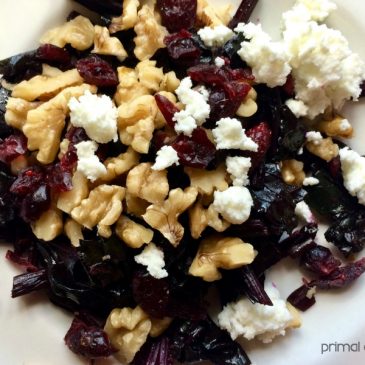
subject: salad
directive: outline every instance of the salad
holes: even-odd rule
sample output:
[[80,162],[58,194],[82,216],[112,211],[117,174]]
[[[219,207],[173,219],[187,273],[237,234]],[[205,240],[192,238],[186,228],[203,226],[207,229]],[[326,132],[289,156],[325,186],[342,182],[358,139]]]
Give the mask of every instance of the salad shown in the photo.
[[[298,0],[282,17],[282,39],[274,42],[261,26],[248,20],[258,1],[243,1],[234,15],[228,5],[216,9],[204,0],[112,1],[77,1],[95,13],[91,18],[73,11],[65,23],[43,34],[38,49],[1,61],[0,118],[0,231],[1,239],[14,245],[5,257],[26,271],[14,278],[12,293],[14,298],[43,290],[53,303],[73,313],[75,317],[64,341],[71,351],[92,360],[114,356],[123,364],[156,364],[189,363],[206,360],[216,364],[252,364],[237,338],[256,339],[266,343],[301,326],[301,312],[313,306],[321,291],[347,287],[365,271],[365,258],[353,259],[364,247],[365,158],[345,145],[354,132],[350,122],[340,113],[345,102],[361,98],[365,63],[352,51],[343,35],[323,23],[336,6],[329,0]],[[264,279],[269,269],[288,256],[305,272],[305,278],[288,298],[282,298],[274,284]],[[327,222],[325,236],[329,246],[318,244],[318,222]]]

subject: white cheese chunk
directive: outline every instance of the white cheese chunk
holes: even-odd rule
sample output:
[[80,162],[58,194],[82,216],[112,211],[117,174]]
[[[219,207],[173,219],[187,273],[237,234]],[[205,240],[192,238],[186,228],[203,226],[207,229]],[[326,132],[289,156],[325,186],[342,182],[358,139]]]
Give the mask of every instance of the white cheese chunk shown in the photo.
[[70,99],[68,105],[70,109],[70,120],[72,125],[76,127],[80,127],[84,128],[89,138],[99,143],[107,143],[113,140],[115,143],[118,139],[117,128],[117,109],[110,98],[105,95],[98,96],[90,93],[90,91],[86,91],[78,100],[74,97]]
[[297,118],[307,115],[308,111],[308,107],[302,102],[304,101],[292,99],[288,99],[285,103],[287,106]]
[[164,269],[165,265],[164,256],[164,252],[153,243],[151,241],[144,249],[140,254],[135,256],[134,258],[137,263],[146,266],[147,270],[150,274],[152,276],[157,279],[161,279],[168,276],[168,272]]
[[297,0],[296,5],[305,7],[308,12],[309,12],[310,16],[310,18],[316,21],[321,22],[327,18],[331,12],[337,8],[336,4],[329,0]]
[[311,223],[315,222],[315,219],[308,205],[303,201],[297,203],[295,209],[295,213],[298,218],[303,221],[307,223]]
[[344,186],[349,192],[352,196],[357,197],[360,204],[365,205],[365,158],[361,156],[356,152],[347,147],[340,149],[339,154],[340,156],[342,173],[344,181]]
[[217,190],[214,194],[213,206],[217,212],[221,214],[227,221],[233,224],[242,224],[249,218],[253,204],[253,200],[250,193],[248,189],[244,187],[233,186],[221,192]]
[[317,178],[311,177],[306,177],[303,181],[303,186],[313,186],[319,184],[319,180]]
[[247,298],[243,298],[234,303],[227,304],[218,316],[218,321],[220,328],[227,330],[234,341],[238,336],[242,336],[248,340],[252,340],[256,337],[264,343],[270,343],[276,336],[285,335],[287,327],[289,327],[293,317],[286,305],[286,302],[280,298],[280,292],[272,285],[266,285],[265,290],[274,305],[272,306],[263,305],[258,303],[253,304]]
[[152,167],[153,170],[163,170],[175,164],[175,165],[179,165],[179,158],[177,152],[173,147],[169,146],[163,146],[157,153],[155,163]]
[[237,149],[251,151],[257,152],[258,146],[251,138],[247,137],[240,121],[234,118],[222,118],[216,123],[217,127],[212,130],[213,135],[216,145],[216,149]]
[[210,27],[205,27],[199,30],[198,34],[204,43],[207,47],[219,47],[223,46],[226,42],[232,38],[234,34],[232,30],[226,26],[224,25],[218,25],[212,28]]
[[214,61],[215,65],[220,68],[224,66],[225,65],[225,61],[224,59],[220,57],[216,57]]
[[230,175],[232,182],[234,186],[245,186],[249,184],[248,172],[251,166],[251,158],[236,156],[238,157],[227,157],[226,161],[227,171]]
[[98,148],[98,144],[93,141],[84,141],[75,145],[78,159],[77,164],[77,171],[81,172],[84,176],[92,182],[103,176],[107,173],[106,167],[101,163],[99,159],[95,154]]
[[310,131],[306,133],[306,138],[307,142],[312,142],[316,145],[318,145],[323,138],[320,132],[314,131]]

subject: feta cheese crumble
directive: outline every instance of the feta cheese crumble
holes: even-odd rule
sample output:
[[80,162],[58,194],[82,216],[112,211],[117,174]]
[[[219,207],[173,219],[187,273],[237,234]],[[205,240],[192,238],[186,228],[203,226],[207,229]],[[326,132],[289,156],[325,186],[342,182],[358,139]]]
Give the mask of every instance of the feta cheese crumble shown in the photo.
[[297,202],[295,209],[295,213],[297,217],[307,223],[311,223],[315,222],[315,219],[308,205],[303,201],[302,201],[298,203]]
[[77,164],[77,171],[81,172],[86,178],[93,182],[107,173],[106,167],[101,163],[99,159],[95,154],[98,148],[98,144],[93,141],[84,141],[75,145],[78,159]]
[[249,218],[253,204],[253,200],[250,193],[248,189],[244,187],[233,186],[223,191],[216,191],[214,194],[213,208],[214,207],[216,211],[222,215],[224,219],[233,224],[242,224]]
[[351,129],[351,125],[347,119],[342,119],[340,123],[340,130],[342,131],[346,131],[350,129]]
[[323,138],[320,132],[314,131],[310,131],[306,133],[306,138],[307,142],[312,142],[316,145],[318,145]]
[[89,138],[99,143],[107,143],[113,140],[115,143],[118,139],[117,126],[117,109],[110,98],[106,95],[98,96],[90,93],[90,91],[86,91],[78,100],[74,97],[71,98],[68,104],[70,111],[70,120],[72,125],[76,127],[80,127],[84,128]]
[[220,68],[224,66],[225,65],[225,61],[224,59],[220,57],[216,57],[214,61],[215,65]]
[[239,23],[235,30],[237,32],[242,32],[246,38],[250,40],[241,43],[241,48],[237,53],[252,69],[253,74],[257,83],[265,83],[270,87],[280,86],[285,84],[287,77],[291,70],[289,63],[289,59],[284,45],[279,42],[273,42],[268,34],[263,31],[260,24],[249,23],[247,24]]
[[179,165],[179,158],[176,150],[171,146],[163,146],[157,153],[155,163],[152,167],[153,170],[163,170],[175,164],[175,165]]
[[212,28],[207,26],[199,30],[198,33],[204,44],[208,47],[219,47],[223,46],[226,42],[232,38],[234,34],[232,30],[226,26],[224,25],[218,25]]
[[216,122],[217,127],[212,130],[213,135],[216,145],[216,149],[237,149],[251,151],[257,152],[258,146],[251,138],[247,137],[240,121],[234,118],[223,118]]
[[203,124],[209,116],[210,112],[210,106],[208,103],[209,93],[206,88],[202,86],[196,90],[192,89],[193,85],[190,77],[186,77],[181,82],[175,92],[181,102],[185,105],[185,109],[174,114],[173,120],[176,122],[175,127],[175,131],[178,133],[183,133],[188,136],[191,136],[194,129]]
[[297,0],[297,5],[300,6],[304,6],[309,13],[311,18],[312,19],[316,21],[321,22],[326,19],[331,12],[336,9],[337,9],[337,5],[331,1],[329,0]]
[[273,304],[273,306],[264,305],[257,303],[253,304],[247,298],[243,298],[234,303],[230,303],[224,307],[223,311],[218,316],[218,321],[220,328],[228,331],[234,341],[239,336],[244,336],[247,340],[251,340],[256,337],[264,343],[270,343],[277,335],[285,335],[287,327],[290,327],[293,316],[288,309],[285,301],[280,298],[280,294],[277,288],[272,285],[264,287]]
[[306,177],[303,181],[303,186],[313,186],[319,184],[319,180],[317,178],[311,177]]
[[248,172],[251,166],[251,158],[236,156],[238,157],[227,157],[226,161],[227,171],[230,175],[232,182],[234,186],[245,186],[249,184]]
[[365,158],[361,156],[356,152],[347,147],[340,149],[339,154],[340,156],[342,173],[344,181],[344,186],[349,192],[352,196],[357,197],[360,204],[365,205]]
[[144,249],[140,254],[135,256],[134,258],[137,263],[146,266],[147,270],[150,274],[152,276],[157,279],[161,279],[168,276],[168,272],[164,268],[165,264],[164,257],[164,252],[153,243],[151,241]]
[[292,99],[288,99],[285,103],[286,105],[297,118],[303,117],[303,116],[307,115],[308,111],[308,107],[302,102],[304,101]]

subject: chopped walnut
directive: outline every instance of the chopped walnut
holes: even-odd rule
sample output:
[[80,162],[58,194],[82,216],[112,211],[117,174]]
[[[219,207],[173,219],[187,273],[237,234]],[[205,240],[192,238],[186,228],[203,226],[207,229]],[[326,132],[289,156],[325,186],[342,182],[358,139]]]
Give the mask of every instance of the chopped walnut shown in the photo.
[[251,89],[241,104],[236,113],[236,115],[240,116],[241,117],[250,117],[254,115],[257,111],[258,107],[256,103],[257,94],[255,90],[252,88]]
[[162,68],[156,68],[156,61],[145,60],[137,63],[136,69],[140,83],[152,92],[156,92],[160,89],[160,85],[164,77]]
[[139,160],[139,154],[131,147],[129,147],[126,152],[123,153],[116,157],[109,158],[104,161],[104,164],[106,168],[107,172],[101,179],[101,181],[108,182],[113,180],[117,177],[129,171],[133,167],[138,164]]
[[154,338],[159,336],[163,333],[163,331],[164,333],[171,323],[173,319],[169,317],[165,317],[161,319],[154,318],[150,318],[152,324],[150,332],[150,336]]
[[89,194],[88,182],[86,177],[80,172],[76,171],[73,176],[72,181],[72,188],[70,191],[62,192],[59,195],[57,202],[57,208],[66,213],[70,214],[72,210],[76,207],[80,205],[81,201],[86,198]]
[[51,76],[39,75],[35,76],[29,80],[25,80],[21,82],[15,86],[12,93],[12,97],[21,98],[28,101],[33,101],[37,99],[43,100],[47,100],[55,96],[62,90],[68,87],[77,85],[81,85],[83,83],[83,79],[80,75],[76,69],[72,69],[55,76]]
[[196,187],[201,194],[206,195],[212,195],[215,190],[223,191],[228,188],[228,184],[226,180],[227,175],[226,170],[224,165],[220,165],[216,170],[209,171],[195,168],[185,167],[184,171],[189,177],[191,186]]
[[146,244],[151,243],[154,234],[152,230],[144,227],[140,224],[136,223],[127,217],[122,215],[117,222],[116,229],[116,233],[123,241],[127,245],[132,248],[139,248]]
[[293,159],[291,160],[285,160],[281,162],[281,174],[284,181],[286,184],[301,186],[306,176],[303,170],[304,166],[302,162]]
[[67,153],[70,143],[70,141],[66,138],[64,138],[60,143],[58,157],[59,160],[61,160],[63,156]]
[[98,229],[98,234],[103,237],[110,237],[112,232],[110,226],[116,222],[122,213],[122,201],[125,196],[125,188],[114,185],[100,185],[91,191],[88,197],[82,201],[80,205],[74,208],[71,212],[71,217],[77,222],[90,230],[97,225]]
[[110,24],[109,29],[110,33],[112,34],[122,30],[133,28],[136,24],[138,20],[138,8],[140,4],[139,0],[123,0],[123,14],[119,17],[113,17]]
[[210,26],[212,27],[224,24],[227,25],[231,18],[232,6],[231,4],[227,4],[223,7],[220,8],[211,6],[206,0],[198,0],[197,13],[197,17],[198,23],[202,26]]
[[167,195],[169,191],[169,187],[166,170],[160,171],[152,170],[152,163],[141,163],[129,171],[126,182],[126,186],[128,193],[134,196],[138,197],[147,201],[153,204],[157,204],[163,202]]
[[212,203],[206,210],[203,205],[202,199],[199,199],[189,210],[189,217],[190,229],[192,237],[195,239],[199,239],[202,233],[208,226],[214,229],[218,232],[222,232],[226,230],[231,224],[222,218],[221,218]]
[[118,74],[119,84],[116,92],[114,96],[114,100],[118,106],[124,103],[128,103],[135,100],[141,96],[148,95],[149,91],[146,86],[143,85],[139,82],[137,72],[133,69],[122,66],[120,67],[118,67]]
[[71,244],[75,247],[79,247],[80,245],[80,240],[83,240],[84,238],[82,231],[82,226],[78,223],[72,219],[68,218],[64,226],[64,231],[66,235],[70,240]]
[[165,37],[168,33],[165,27],[161,26],[158,22],[156,18],[153,10],[148,5],[144,5],[138,12],[138,20],[134,28],[136,35],[134,39],[135,45],[134,53],[137,58],[142,61],[149,59],[153,56],[158,49],[165,47],[164,40]]
[[121,142],[126,145],[130,145],[135,151],[143,154],[147,154],[149,150],[151,140],[152,140],[154,128],[154,120],[151,116],[140,120],[132,126],[125,127],[127,128],[119,130],[120,138]]
[[171,72],[165,73],[163,78],[160,84],[160,91],[166,91],[171,93],[176,91],[175,90],[179,87],[180,83],[180,81],[177,77],[174,71],[169,71]]
[[128,307],[121,309],[116,308],[112,311],[107,319],[104,329],[108,336],[114,348],[119,351],[113,355],[122,363],[127,364],[131,363],[135,356],[135,355],[146,341],[152,325],[151,321],[146,313],[138,306],[134,309]]
[[138,217],[142,217],[145,213],[150,203],[138,197],[131,195],[127,189],[126,198],[126,209],[127,213]]
[[59,147],[61,135],[65,125],[65,120],[68,113],[69,112],[68,105],[69,100],[73,97],[79,97],[87,90],[94,93],[96,92],[96,87],[90,85],[84,84],[79,86],[67,88],[62,91],[56,96],[47,102],[41,105],[37,108],[28,112],[26,122],[23,127],[23,131],[28,140],[28,149],[32,151],[39,150],[37,154],[37,160],[44,164],[52,163],[57,155]]
[[38,220],[31,224],[32,231],[37,238],[46,241],[50,241],[54,239],[63,232],[63,224],[62,215],[61,211],[55,208],[52,208],[42,214]]
[[12,127],[21,130],[24,125],[26,121],[28,112],[31,110],[35,109],[43,103],[39,102],[30,102],[20,98],[16,98],[10,97],[7,102],[6,108],[6,112],[4,117],[7,124]]
[[108,28],[96,25],[94,29],[95,30],[94,35],[94,49],[90,52],[103,55],[109,55],[117,57],[119,61],[123,62],[128,56],[120,40],[116,37],[111,37],[109,33]]
[[64,72],[63,71],[56,67],[52,67],[52,66],[46,64],[42,64],[42,75],[50,77],[55,77],[60,75]]
[[338,145],[334,143],[331,137],[327,137],[329,138],[322,139],[319,141],[311,142],[307,142],[305,146],[308,150],[308,151],[322,159],[326,161],[327,162],[331,161],[333,158],[337,157],[339,153],[339,149]]
[[220,268],[228,270],[229,269],[235,269],[248,264],[252,263],[255,257],[255,252],[252,245],[244,242],[241,239],[229,237],[223,238],[219,236],[211,236],[200,243],[198,251],[189,269],[189,274],[197,277],[201,277],[204,280],[210,282],[221,279],[221,275],[218,269]]
[[335,137],[350,138],[353,136],[353,128],[349,122],[348,121],[348,120],[338,115],[331,120],[323,120],[319,122],[316,126],[320,132],[323,132],[327,134],[327,136],[331,137]]
[[85,50],[89,48],[93,45],[94,37],[94,29],[93,25],[89,19],[80,15],[75,18],[56,28],[50,30],[44,34],[41,38],[40,42],[43,44],[51,44],[63,48],[66,44],[70,44],[74,48],[81,51]]
[[179,216],[191,206],[196,200],[198,193],[197,189],[194,187],[189,187],[184,190],[179,188],[170,191],[168,199],[161,203],[152,205],[148,207],[146,212],[143,216],[144,220],[153,228],[161,232],[166,239],[175,247],[179,244],[184,234],[184,228],[178,221]]

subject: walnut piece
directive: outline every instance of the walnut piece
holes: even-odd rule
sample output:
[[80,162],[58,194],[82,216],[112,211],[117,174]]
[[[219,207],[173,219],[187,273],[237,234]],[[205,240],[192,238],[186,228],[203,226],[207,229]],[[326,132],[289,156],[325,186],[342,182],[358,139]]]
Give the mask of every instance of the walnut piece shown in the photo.
[[154,338],[159,336],[168,328],[172,321],[172,318],[168,317],[165,317],[161,319],[154,318],[150,318],[152,324],[151,329],[149,335]]
[[156,229],[175,247],[179,244],[184,234],[184,228],[178,221],[179,216],[191,206],[196,200],[198,193],[197,187],[189,187],[184,190],[178,188],[170,191],[168,199],[161,203],[152,205],[148,207],[146,212],[142,217],[152,228]]
[[123,62],[128,56],[120,40],[115,37],[111,37],[109,33],[108,28],[96,25],[94,29],[94,49],[90,52],[92,53],[104,55],[109,55],[117,57],[119,61]]
[[66,235],[70,240],[71,244],[75,247],[79,247],[80,245],[80,240],[83,240],[84,238],[82,231],[82,226],[71,218],[68,218],[64,226],[64,231]]
[[53,97],[59,93],[59,92],[67,87],[79,85],[83,84],[83,79],[79,73],[76,69],[72,69],[55,76],[51,76],[39,75],[35,76],[29,80],[25,80],[21,82],[15,86],[12,92],[12,97],[21,98],[28,101],[33,101],[37,99],[43,100],[47,100]]
[[331,120],[323,120],[319,122],[316,126],[320,132],[323,132],[327,134],[327,136],[331,137],[335,137],[350,138],[353,136],[353,128],[349,122],[341,116],[337,115]]
[[94,94],[96,91],[96,87],[90,85],[84,84],[79,86],[67,88],[63,90],[56,96],[47,102],[41,105],[37,108],[28,112],[26,122],[23,127],[23,132],[28,139],[28,149],[32,151],[39,150],[37,154],[37,160],[45,165],[53,162],[57,154],[59,147],[61,134],[64,128],[66,117],[69,111],[68,104],[69,100],[73,97],[78,97],[84,94],[87,89]]
[[228,184],[226,180],[227,175],[226,170],[224,165],[220,165],[216,170],[209,171],[195,168],[185,167],[184,172],[189,176],[190,180],[190,185],[197,188],[200,194],[207,195],[212,195],[215,190],[223,191],[228,188]]
[[59,195],[57,202],[57,208],[66,213],[70,214],[72,210],[76,207],[80,205],[81,201],[86,198],[89,194],[88,182],[86,177],[80,172],[76,171],[73,176],[72,181],[72,188],[70,191],[62,192]]
[[211,236],[200,243],[198,251],[189,269],[189,274],[197,277],[201,277],[204,280],[210,282],[221,279],[221,275],[218,269],[220,268],[228,270],[229,269],[235,269],[248,264],[252,263],[255,257],[255,252],[252,245],[244,242],[240,238],[227,237],[223,238],[219,236]]
[[7,102],[6,108],[6,112],[4,117],[7,124],[12,127],[21,130],[24,125],[26,121],[28,112],[31,110],[35,109],[43,103],[39,102],[30,102],[20,98],[16,98],[10,97]]
[[119,351],[114,356],[123,364],[127,364],[131,363],[135,355],[146,341],[152,325],[151,321],[146,313],[138,306],[134,309],[126,307],[122,309],[114,308],[107,319],[104,329],[108,336],[114,348]]
[[118,237],[122,239],[125,244],[132,248],[139,248],[146,244],[151,243],[154,234],[152,230],[145,227],[140,224],[136,223],[127,217],[122,215],[117,222],[116,229],[116,233]]
[[74,48],[81,51],[85,50],[89,48],[93,45],[94,35],[94,27],[89,19],[80,15],[75,18],[56,28],[50,30],[44,34],[41,38],[40,42],[43,44],[51,44],[63,48],[66,44],[70,44]]
[[167,195],[169,191],[169,187],[166,170],[160,171],[152,170],[152,163],[141,163],[135,167],[129,172],[127,177],[126,186],[128,193],[134,196],[138,197],[147,201],[153,204],[157,204],[163,202]]
[[208,226],[214,229],[218,232],[222,232],[226,230],[231,224],[222,218],[220,216],[212,204],[206,209],[204,207],[201,198],[189,209],[189,222],[192,238],[196,239],[200,238],[201,234]]
[[171,72],[165,73],[163,78],[160,84],[160,91],[166,91],[171,93],[176,91],[175,90],[179,87],[180,83],[180,81],[177,77],[174,71],[169,71]]
[[160,90],[160,85],[164,77],[162,68],[156,68],[156,61],[145,60],[137,63],[136,69],[140,83],[144,86],[151,92],[156,92]]
[[136,35],[134,39],[135,45],[134,53],[137,58],[142,61],[149,59],[153,56],[158,49],[165,47],[164,40],[165,37],[168,33],[165,27],[160,25],[155,17],[154,11],[148,5],[144,5],[138,12],[138,20],[134,28]]
[[222,7],[214,7],[205,0],[198,0],[197,5],[198,3],[197,10],[197,17],[198,23],[203,26],[209,26],[214,27],[220,25],[227,25],[231,18],[232,6],[231,4],[227,4]]
[[110,226],[116,222],[122,213],[122,201],[125,196],[125,188],[114,185],[100,185],[91,191],[88,197],[81,202],[79,206],[75,207],[71,212],[71,217],[77,222],[90,230],[97,225],[99,235],[103,237],[110,237],[112,232]]
[[128,214],[131,214],[138,217],[142,217],[142,215],[146,213],[147,207],[151,204],[148,202],[138,197],[131,195],[127,189],[126,196],[126,210]]
[[42,214],[39,219],[31,224],[32,231],[37,238],[46,241],[50,241],[54,239],[63,232],[63,227],[62,212],[55,208],[52,208]]
[[129,29],[134,27],[138,20],[138,8],[140,4],[138,0],[124,0],[123,5],[123,14],[119,17],[113,17],[109,26],[109,30],[111,34],[115,33],[119,31]]
[[257,93],[252,87],[249,92],[239,107],[236,113],[236,115],[240,116],[241,117],[250,117],[254,115],[257,111],[258,107],[256,103]]
[[337,157],[339,153],[339,149],[338,145],[334,143],[331,137],[327,137],[329,138],[322,139],[319,141],[311,142],[307,142],[305,146],[308,150],[308,151],[322,159],[326,161],[327,162],[331,161],[333,158]]
[[117,177],[129,171],[133,167],[138,164],[139,160],[139,153],[135,152],[133,148],[129,147],[126,152],[122,153],[116,157],[109,158],[104,161],[104,164],[107,170],[107,173],[100,180],[104,182],[108,182],[113,180]]
[[291,160],[285,160],[281,162],[281,174],[284,181],[286,184],[301,186],[306,176],[303,170],[304,166],[302,162],[293,159]]

